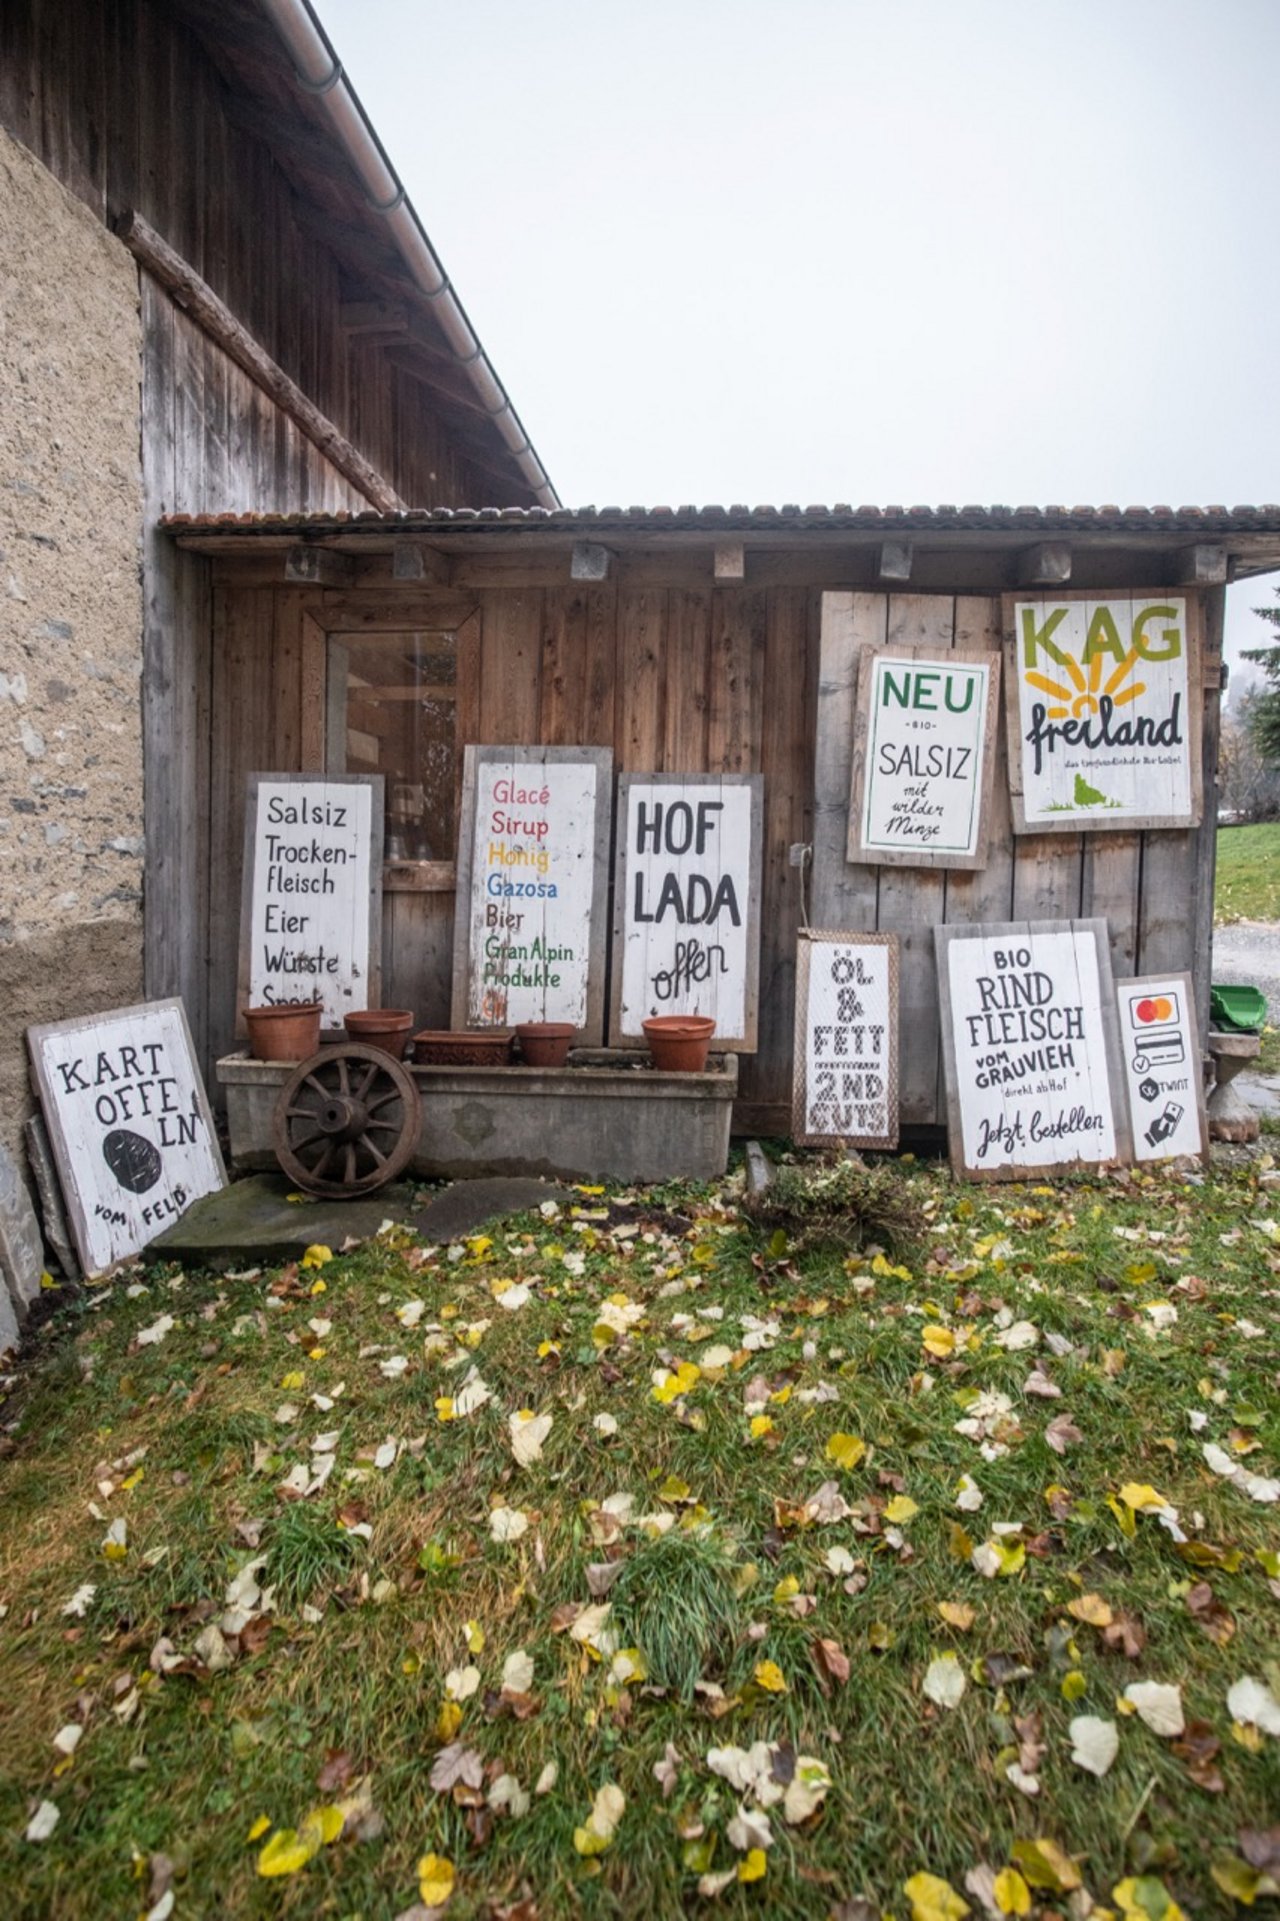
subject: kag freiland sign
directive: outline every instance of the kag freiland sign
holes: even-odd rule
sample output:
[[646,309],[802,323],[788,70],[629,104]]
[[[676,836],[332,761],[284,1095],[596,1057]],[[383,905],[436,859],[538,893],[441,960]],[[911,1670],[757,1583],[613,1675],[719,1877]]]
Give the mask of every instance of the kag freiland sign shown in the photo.
[[1135,1160],[1144,1162],[1185,1155],[1207,1157],[1210,1147],[1191,976],[1185,973],[1118,981],[1119,1037],[1128,1091]]
[[798,940],[792,1131],[797,1144],[808,1145],[839,1141],[855,1146],[893,1148],[898,1141],[898,937],[893,934],[863,934],[806,930]]
[[956,1175],[995,1180],[1099,1166],[1132,1158],[1122,1098],[1114,995],[1105,920],[1075,922],[936,927],[935,936],[944,1047],[950,1156]]
[[383,777],[258,774],[249,776],[245,832],[245,860],[239,1003],[256,1007],[322,1001],[322,1026],[340,1027],[347,1013],[377,1006],[380,998]]
[[993,765],[992,746],[996,731],[1000,660],[997,654],[900,646],[861,654],[855,705],[855,731],[847,858],[855,862],[969,868],[984,864]]
[[27,1030],[32,1065],[81,1264],[87,1273],[98,1273],[137,1253],[182,1215],[195,1199],[227,1184],[224,1168],[181,1001],[172,998]]
[[1005,600],[1007,694],[1011,792],[1016,833],[1195,826],[1200,819],[1200,608],[1194,596],[1156,594],[1141,596],[1009,596]]
[[581,1040],[599,1042],[603,1034],[603,954],[612,758],[608,749],[479,746],[466,749],[459,845],[453,1008],[453,1026],[511,1026],[527,1022],[570,1022]]
[[756,1046],[763,776],[751,774],[629,774],[619,780],[611,1030],[615,1045],[644,1040],[642,1021],[654,1015],[708,1015],[716,1020],[713,1048],[752,1051]]

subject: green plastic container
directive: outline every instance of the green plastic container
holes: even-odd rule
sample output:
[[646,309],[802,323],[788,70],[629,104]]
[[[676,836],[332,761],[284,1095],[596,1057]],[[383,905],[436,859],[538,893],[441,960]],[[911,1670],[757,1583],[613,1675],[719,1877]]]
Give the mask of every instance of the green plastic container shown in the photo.
[[1220,1029],[1259,1033],[1267,1023],[1268,1003],[1262,991],[1250,985],[1231,985],[1215,984],[1211,986],[1210,1001],[1211,1023]]

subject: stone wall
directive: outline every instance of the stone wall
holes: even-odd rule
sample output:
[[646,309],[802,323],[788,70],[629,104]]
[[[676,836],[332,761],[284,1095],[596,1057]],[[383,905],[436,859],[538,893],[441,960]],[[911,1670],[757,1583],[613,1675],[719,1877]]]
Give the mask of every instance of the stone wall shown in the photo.
[[29,1100],[24,1027],[136,1000],[142,987],[141,496],[139,437],[140,326],[136,269],[126,249],[28,152],[0,128],[0,1015],[0,1139],[16,1150]]

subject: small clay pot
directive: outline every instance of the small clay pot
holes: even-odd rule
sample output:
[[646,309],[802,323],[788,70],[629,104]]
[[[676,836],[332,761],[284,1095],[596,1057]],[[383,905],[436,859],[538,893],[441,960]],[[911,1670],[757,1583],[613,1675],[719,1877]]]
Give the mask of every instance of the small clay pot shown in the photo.
[[642,1024],[654,1068],[659,1071],[700,1073],[705,1071],[711,1038],[715,1029],[714,1018],[691,1015],[670,1015],[648,1018]]
[[559,1068],[564,1066],[576,1031],[572,1023],[542,1022],[519,1023],[515,1031],[519,1041],[522,1059],[530,1067]]
[[466,1066],[487,1067],[504,1066],[510,1063],[513,1035],[512,1030],[475,1029],[454,1031],[423,1030],[413,1036],[413,1059],[418,1066]]
[[318,1051],[320,1043],[320,1027],[323,1004],[318,1001],[311,1003],[287,1004],[244,1009],[244,1017],[251,1056],[257,1060],[294,1062],[304,1060]]
[[375,1047],[387,1053],[397,1060],[403,1060],[415,1019],[412,1011],[389,1009],[371,1009],[347,1013],[344,1022],[345,1030],[351,1041]]

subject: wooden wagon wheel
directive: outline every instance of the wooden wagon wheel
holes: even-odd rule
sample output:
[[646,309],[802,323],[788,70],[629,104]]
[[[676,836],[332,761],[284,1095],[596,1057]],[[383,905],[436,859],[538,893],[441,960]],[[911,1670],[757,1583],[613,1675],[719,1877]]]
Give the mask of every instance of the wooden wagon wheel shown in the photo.
[[307,1193],[339,1198],[369,1195],[399,1175],[409,1162],[418,1143],[422,1107],[417,1085],[409,1071],[385,1051],[368,1045],[351,1044],[326,1048],[300,1064],[282,1090],[273,1114],[273,1145],[282,1171]]

